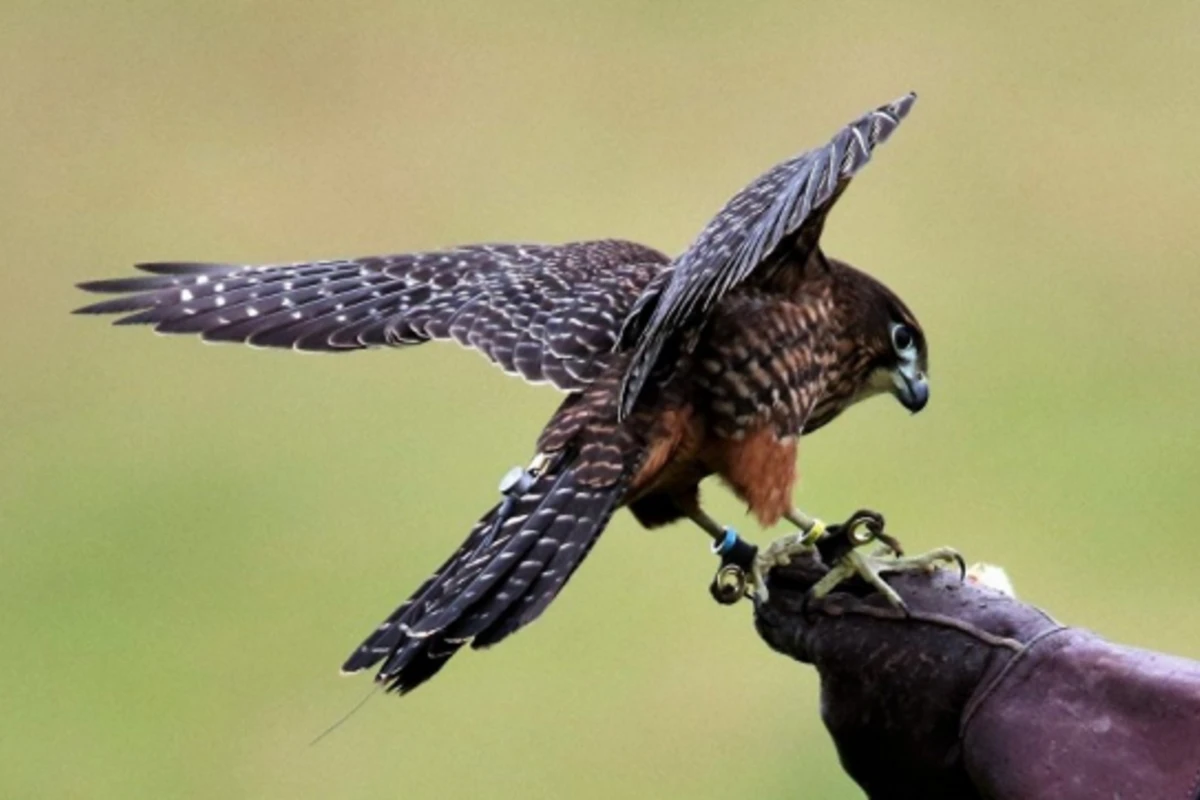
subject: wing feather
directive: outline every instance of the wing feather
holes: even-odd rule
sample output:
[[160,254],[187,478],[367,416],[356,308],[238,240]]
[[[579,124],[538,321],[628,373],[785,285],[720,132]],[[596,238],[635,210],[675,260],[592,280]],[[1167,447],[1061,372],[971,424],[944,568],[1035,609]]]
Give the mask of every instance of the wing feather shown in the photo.
[[208,341],[245,343],[256,346],[330,352],[417,344],[436,339],[450,339],[478,351],[507,372],[537,383],[546,381],[565,391],[576,391],[593,381],[610,359],[623,320],[647,284],[666,268],[668,258],[652,248],[621,240],[602,240],[558,245],[475,245],[434,252],[265,266],[163,263],[137,265],[147,276],[81,283],[86,291],[119,295],[79,309],[80,313],[121,314],[116,324],[152,324],[159,333],[196,333]]
[[875,147],[887,140],[916,100],[912,92],[857,119],[836,133],[831,142],[775,166],[732,198],[683,254],[673,261],[673,269],[642,295],[631,311],[622,330],[620,345],[634,350],[621,391],[621,415],[628,415],[649,375],[653,372],[667,342],[681,331],[698,323],[731,289],[747,281],[785,245],[797,245],[806,250],[816,246],[825,216],[856,172],[868,162]]

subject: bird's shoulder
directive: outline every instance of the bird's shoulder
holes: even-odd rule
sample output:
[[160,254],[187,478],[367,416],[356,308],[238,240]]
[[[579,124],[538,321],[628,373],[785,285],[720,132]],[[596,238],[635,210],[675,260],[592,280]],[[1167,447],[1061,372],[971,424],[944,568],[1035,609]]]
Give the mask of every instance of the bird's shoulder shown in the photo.
[[762,339],[773,340],[780,345],[793,342],[798,338],[812,339],[832,322],[835,311],[834,287],[827,281],[811,281],[794,287],[760,286],[744,286],[732,291],[709,312],[701,339],[719,346],[722,341],[744,339]]

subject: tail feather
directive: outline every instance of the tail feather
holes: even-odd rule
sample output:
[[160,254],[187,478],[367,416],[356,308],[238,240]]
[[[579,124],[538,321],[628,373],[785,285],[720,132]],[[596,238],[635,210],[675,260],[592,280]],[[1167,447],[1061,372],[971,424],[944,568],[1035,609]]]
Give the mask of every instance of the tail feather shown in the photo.
[[564,535],[555,539],[550,559],[537,571],[518,576],[515,571],[504,587],[509,597],[503,598],[498,594],[487,603],[480,603],[470,616],[452,629],[450,635],[457,637],[473,637],[472,646],[477,648],[489,646],[537,618],[555,597],[585,557],[598,537],[595,532],[604,528],[615,509],[615,500],[611,488],[595,489],[589,487],[581,489],[571,509],[573,516],[566,521]]
[[546,475],[521,497],[502,524],[491,544],[468,558],[445,584],[442,596],[426,606],[428,610],[421,621],[410,626],[412,636],[421,636],[442,630],[459,619],[465,610],[486,593],[501,579],[522,571],[539,562],[539,554],[547,550],[555,535],[555,527],[572,495],[569,485],[568,472],[564,471],[554,476]]
[[407,599],[382,623],[363,642],[343,665],[342,671],[346,673],[357,672],[370,667],[392,654],[405,638],[407,627],[406,622],[452,574],[457,563],[479,546],[490,528],[500,507],[498,504],[476,524],[467,538],[453,554]]
[[[605,527],[615,510],[613,503],[597,503],[590,509],[596,516],[581,517],[576,528],[575,534],[557,554],[549,570],[544,571],[522,600],[522,606],[515,609],[514,617],[520,626],[540,616],[587,556],[596,541],[596,537],[583,535],[587,531],[597,526]],[[500,639],[492,639],[492,644]],[[596,498],[602,502],[605,498]]]
[[619,502],[624,483],[598,488],[581,482],[570,460],[565,458],[545,473],[502,514],[500,505],[483,517],[453,556],[420,589],[369,636],[344,664],[343,671],[355,672],[383,662],[376,679],[391,691],[407,692],[432,677],[461,646],[475,638],[475,647],[493,644],[539,616],[558,593],[606,525]]
[[539,539],[523,561],[506,576],[504,581],[490,594],[472,606],[469,613],[460,615],[448,629],[447,635],[455,639],[465,641],[470,639],[485,629],[520,599],[541,574],[547,570],[555,555],[564,544],[574,527],[573,519],[560,515]]
[[[386,685],[386,691],[405,694],[431,678],[443,668],[451,657],[461,649],[464,643],[457,641],[450,641],[439,635],[424,639],[407,639],[376,677],[376,681]],[[393,663],[401,665],[393,667]]]

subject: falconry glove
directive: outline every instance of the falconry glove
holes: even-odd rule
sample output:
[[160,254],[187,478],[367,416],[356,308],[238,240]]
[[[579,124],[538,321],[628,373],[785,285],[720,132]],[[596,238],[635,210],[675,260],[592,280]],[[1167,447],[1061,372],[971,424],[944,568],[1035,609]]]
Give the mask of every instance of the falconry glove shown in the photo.
[[756,629],[771,648],[815,667],[820,675],[822,715],[845,769],[872,799],[992,798],[996,800],[1079,800],[1104,797],[1126,800],[1192,799],[1200,797],[1200,662],[1109,643],[1091,632],[1062,625],[1041,610],[946,570],[888,576],[889,583],[904,597],[908,612],[893,607],[865,586],[849,582],[821,600],[812,599],[809,589],[828,571],[816,553],[771,571],[768,598],[756,604]]

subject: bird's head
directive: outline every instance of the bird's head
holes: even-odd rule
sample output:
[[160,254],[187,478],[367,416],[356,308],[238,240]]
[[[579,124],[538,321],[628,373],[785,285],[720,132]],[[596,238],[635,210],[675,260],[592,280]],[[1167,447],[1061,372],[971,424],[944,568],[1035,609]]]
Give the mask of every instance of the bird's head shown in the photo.
[[866,374],[865,396],[890,392],[906,409],[915,414],[925,407],[929,399],[927,343],[921,326],[904,304],[882,285],[878,284],[884,307],[872,315],[867,333],[871,342],[867,349],[875,355]]
[[923,332],[913,319],[912,321],[894,321],[889,326],[889,341],[893,350],[887,357],[889,363],[880,369],[889,384],[887,388],[905,408],[916,414],[926,406],[929,397],[927,348]]
[[908,307],[889,289],[877,280],[854,269],[856,288],[857,321],[852,324],[860,368],[856,371],[862,382],[856,400],[889,392],[909,411],[916,413],[924,408],[929,399],[927,342],[922,327]]
[[831,273],[834,278],[834,302],[839,308],[844,327],[839,337],[840,385],[833,391],[842,397],[843,408],[878,394],[890,394],[913,414],[923,409],[929,400],[927,341],[922,327],[905,303],[878,280],[846,264],[830,260]]

